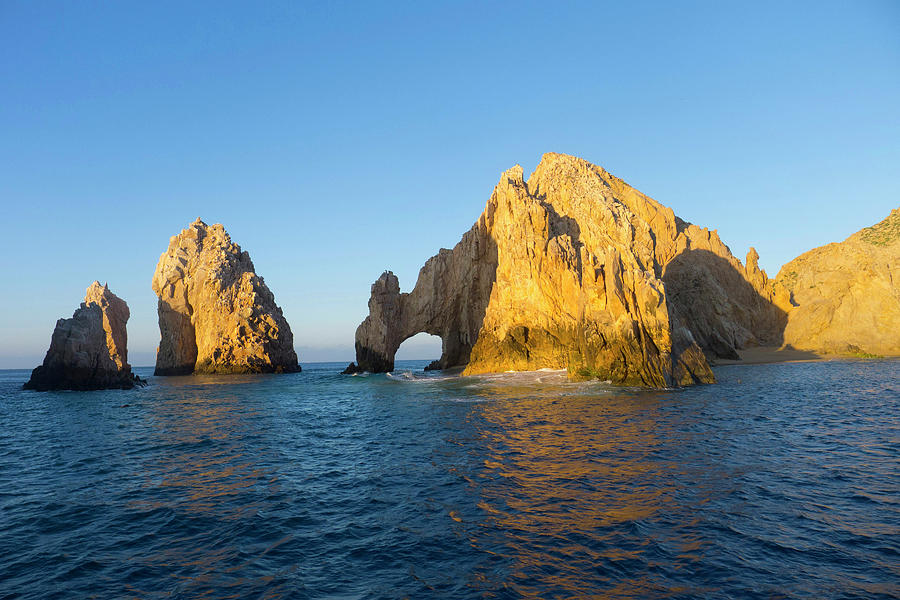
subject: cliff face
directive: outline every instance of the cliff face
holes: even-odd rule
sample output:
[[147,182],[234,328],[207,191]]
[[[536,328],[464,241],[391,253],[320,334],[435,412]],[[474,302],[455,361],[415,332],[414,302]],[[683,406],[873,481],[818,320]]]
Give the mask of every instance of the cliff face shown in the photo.
[[151,286],[159,298],[158,310],[161,339],[157,354],[155,375],[175,375],[195,373],[239,373],[294,372],[300,370],[290,328],[263,279],[256,275],[250,256],[232,241],[221,224],[209,226],[198,219],[171,240],[167,251],[161,254]]
[[[753,263],[745,269],[715,234],[678,220],[673,212],[596,166],[574,157],[547,153],[526,183],[518,165],[503,174],[478,222],[452,251],[444,250],[424,264],[413,292],[400,294],[397,278],[388,271],[373,286],[369,314],[356,333],[357,363],[348,370],[383,371],[393,369],[393,356],[402,341],[423,330],[444,340],[440,367],[466,365],[465,373],[564,367],[575,377],[597,377],[619,383],[661,386],[714,381],[701,347],[715,355],[730,355],[738,344],[756,342],[754,322],[769,324],[778,314],[768,302],[765,276]],[[717,282],[721,305],[707,309],[691,306]],[[675,305],[672,297],[682,300],[685,306]]]
[[127,338],[126,323],[130,316],[127,304],[110,291],[108,287],[96,281],[87,290],[85,300],[70,319],[58,320],[51,339],[51,343],[42,365],[34,369],[31,378],[23,388],[42,391],[54,389],[86,390],[112,388],[131,388],[141,381],[132,375],[130,366],[127,362]]
[[879,223],[857,232],[842,242],[829,244],[809,251],[783,266],[775,279],[774,288],[779,304],[788,312],[787,325],[784,331],[784,342],[798,349],[826,353],[868,353],[900,356],[900,245],[900,207]]

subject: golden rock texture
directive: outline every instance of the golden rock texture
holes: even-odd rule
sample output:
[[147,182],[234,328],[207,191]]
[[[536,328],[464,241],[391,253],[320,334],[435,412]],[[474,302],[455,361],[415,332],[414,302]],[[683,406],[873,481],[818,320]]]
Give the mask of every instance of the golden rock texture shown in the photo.
[[127,335],[126,326],[130,313],[126,303],[110,291],[108,287],[96,281],[86,290],[85,300],[75,312],[72,318],[58,320],[51,339],[51,343],[42,365],[34,369],[31,378],[23,388],[42,391],[56,389],[87,390],[113,388],[127,389],[142,381],[131,374],[131,368],[127,361]]
[[177,375],[195,373],[242,373],[295,372],[300,370],[290,328],[263,279],[256,275],[249,255],[234,244],[221,224],[209,226],[198,219],[178,235],[171,238],[167,251],[160,256],[151,287],[159,298],[158,310],[161,341],[157,353],[155,375]]
[[347,371],[391,371],[396,350],[406,338],[423,331],[442,337],[443,348],[438,368],[466,365],[464,374],[563,367],[574,377],[596,377],[618,383],[662,387],[715,381],[701,347],[712,355],[731,355],[744,344],[761,342],[770,330],[776,332],[780,311],[772,305],[766,275],[758,269],[754,252],[745,269],[713,232],[685,223],[666,208],[595,165],[571,156],[547,153],[526,183],[519,165],[503,174],[478,221],[453,250],[443,250],[426,262],[411,293],[400,293],[397,278],[388,271],[373,284],[368,316],[356,331],[357,361]]
[[810,350],[818,353],[900,355],[900,208],[893,210],[887,218],[872,227],[865,228],[839,243],[832,243],[809,251],[783,266],[773,283],[778,304],[787,312],[787,325],[784,331],[784,343],[800,350]]

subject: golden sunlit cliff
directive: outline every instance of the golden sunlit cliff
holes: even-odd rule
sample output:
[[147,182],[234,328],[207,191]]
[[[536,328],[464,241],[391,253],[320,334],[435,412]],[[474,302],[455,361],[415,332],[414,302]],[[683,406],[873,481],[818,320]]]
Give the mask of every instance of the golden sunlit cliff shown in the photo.
[[839,243],[833,243],[810,250],[783,266],[773,283],[779,305],[787,312],[787,323],[784,333],[784,343],[798,349],[828,354],[887,355],[900,355],[900,208],[893,210],[888,217],[874,226],[865,228]]
[[437,368],[465,365],[465,374],[564,367],[574,377],[596,377],[618,383],[662,387],[715,381],[703,351],[713,356],[731,357],[746,344],[776,343],[785,313],[774,305],[767,276],[757,268],[755,251],[751,251],[746,268],[723,244],[716,233],[682,221],[670,210],[597,166],[572,156],[546,153],[527,182],[519,165],[503,173],[478,221],[452,250],[443,250],[426,262],[411,293],[400,293],[397,278],[387,271],[373,284],[368,316],[356,331],[356,361],[347,370],[391,371],[396,350],[405,339],[422,331],[442,337],[443,349]]
[[157,355],[155,375],[181,375],[195,373],[255,373],[300,371],[291,329],[262,278],[256,274],[249,254],[232,241],[221,223],[210,226],[198,219],[178,235],[171,238],[168,249],[161,255],[152,282],[152,288],[159,298],[158,309],[161,340]]

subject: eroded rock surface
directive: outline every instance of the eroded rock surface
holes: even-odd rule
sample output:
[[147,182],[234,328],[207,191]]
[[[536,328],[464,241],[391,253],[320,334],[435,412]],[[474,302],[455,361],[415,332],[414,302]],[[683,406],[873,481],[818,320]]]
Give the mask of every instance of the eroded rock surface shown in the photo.
[[127,304],[108,289],[95,280],[87,290],[85,300],[70,319],[59,319],[52,335],[51,343],[42,365],[34,369],[24,388],[42,391],[55,389],[88,390],[115,388],[127,389],[144,382],[131,373],[131,368],[127,361],[127,335],[126,324],[130,316]]
[[[547,153],[526,183],[520,166],[504,172],[480,219],[453,250],[443,250],[426,262],[411,293],[401,293],[396,276],[386,271],[372,287],[370,313],[356,332],[357,363],[347,369],[379,372],[393,369],[393,356],[402,341],[422,330],[443,338],[442,368],[466,364],[464,374],[563,367],[576,377],[597,377],[619,383],[661,387],[715,381],[703,352],[730,355],[738,345],[756,342],[760,331],[777,330],[777,312],[769,301],[767,280],[752,256],[746,269],[713,232],[683,222],[669,209],[637,191],[599,167],[572,156]],[[720,288],[711,309],[693,305],[714,283]],[[673,306],[671,288],[686,306]]]
[[167,251],[161,255],[151,285],[159,300],[158,309],[161,340],[158,350],[155,373],[159,375],[178,375],[196,373],[242,373],[295,372],[300,370],[290,328],[266,283],[256,274],[249,254],[232,241],[221,223],[209,226],[199,219],[171,239]]
[[865,228],[839,243],[832,243],[809,251],[783,266],[775,279],[774,288],[778,303],[788,312],[787,326],[784,331],[784,343],[800,350],[810,350],[818,353],[900,355],[900,208],[892,211],[888,217],[874,226]]

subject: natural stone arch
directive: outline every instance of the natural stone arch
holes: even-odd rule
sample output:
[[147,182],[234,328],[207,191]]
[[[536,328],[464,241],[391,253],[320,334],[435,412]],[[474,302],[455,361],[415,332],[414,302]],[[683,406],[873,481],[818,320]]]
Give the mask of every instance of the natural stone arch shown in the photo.
[[[394,354],[404,338],[422,331],[441,336],[444,345],[439,367],[465,365],[464,374],[565,367],[574,377],[594,377],[622,384],[660,387],[714,381],[714,376],[693,331],[711,355],[732,355],[732,348],[774,339],[783,318],[773,306],[771,286],[752,255],[745,268],[715,233],[679,220],[672,210],[647,197],[599,167],[570,156],[547,153],[526,183],[519,165],[504,172],[478,221],[453,250],[442,250],[423,266],[414,290],[402,295],[395,275],[386,271],[372,287],[368,316],[356,332],[357,363],[348,370],[384,371],[393,368]],[[703,303],[718,285],[722,290],[713,306],[676,306],[680,303]]]
[[395,354],[403,341],[422,332],[440,337],[442,341],[442,355],[433,368],[443,369],[467,364],[482,325],[496,275],[497,247],[490,235],[486,216],[482,217],[452,250],[443,249],[423,265],[414,288],[410,293],[401,293],[398,278],[387,270],[372,285],[369,303],[369,315],[356,330],[356,361],[346,371],[386,372],[393,370]]

